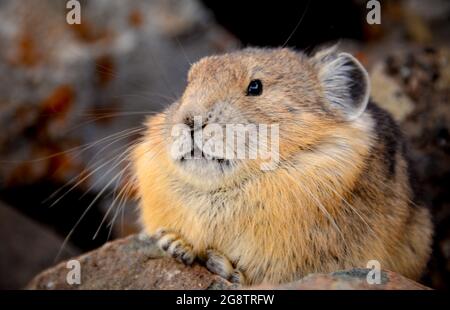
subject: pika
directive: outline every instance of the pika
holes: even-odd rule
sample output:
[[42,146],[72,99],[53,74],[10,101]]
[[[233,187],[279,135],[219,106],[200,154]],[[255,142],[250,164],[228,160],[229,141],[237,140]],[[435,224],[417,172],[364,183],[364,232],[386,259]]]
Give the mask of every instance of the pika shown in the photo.
[[[141,219],[145,232],[155,238],[162,249],[181,262],[191,264],[197,260],[204,263],[209,270],[231,281],[245,284],[278,283],[293,281],[313,272],[324,273],[356,267],[366,267],[369,260],[377,260],[382,268],[398,272],[412,279],[419,279],[429,257],[433,229],[428,209],[416,202],[410,175],[408,155],[399,129],[390,115],[370,100],[370,82],[367,72],[354,57],[330,47],[310,56],[288,48],[248,48],[236,52],[204,58],[191,66],[185,91],[179,99],[162,112],[148,118],[146,130],[140,142],[132,151],[133,172],[139,199]],[[176,124],[185,124],[190,130],[189,140],[205,128],[192,121],[199,115],[206,123],[229,124],[279,124],[279,161],[274,169],[260,169],[261,159],[231,159],[207,156],[201,151],[201,157],[173,156],[171,150],[175,142],[172,128]],[[184,155],[189,155],[199,148],[193,142]]]

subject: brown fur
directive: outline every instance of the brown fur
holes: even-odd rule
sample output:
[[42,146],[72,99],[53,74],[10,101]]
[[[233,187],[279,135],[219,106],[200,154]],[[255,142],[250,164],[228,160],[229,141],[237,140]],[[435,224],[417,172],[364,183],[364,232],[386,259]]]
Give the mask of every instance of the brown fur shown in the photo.
[[[413,205],[411,188],[407,171],[407,163],[401,151],[401,142],[388,152],[389,145],[376,128],[381,125],[373,113],[378,110],[371,102],[364,113],[355,121],[345,121],[339,113],[329,108],[318,75],[321,65],[319,61],[288,49],[247,49],[242,51],[220,56],[208,57],[194,64],[189,74],[189,83],[182,97],[164,112],[149,118],[147,132],[133,154],[134,169],[138,187],[142,222],[146,232],[153,235],[162,228],[172,232],[170,240],[183,240],[192,255],[206,259],[211,249],[226,256],[235,268],[244,275],[247,285],[264,282],[277,283],[291,281],[313,272],[328,272],[355,267],[365,267],[369,260],[378,259],[382,268],[396,271],[410,278],[418,279],[429,257],[432,229],[428,211],[422,207]],[[193,173],[180,168],[169,155],[171,124],[183,122],[187,115],[194,113],[204,115],[219,101],[226,102],[239,112],[221,116],[223,122],[280,124],[280,166],[272,171],[261,171],[258,166],[259,160],[245,160],[230,173],[208,177],[208,172]],[[259,97],[244,96],[247,85],[255,77],[264,82],[264,93]],[[395,130],[395,124],[389,124],[384,130]],[[386,164],[393,162],[393,170]]]

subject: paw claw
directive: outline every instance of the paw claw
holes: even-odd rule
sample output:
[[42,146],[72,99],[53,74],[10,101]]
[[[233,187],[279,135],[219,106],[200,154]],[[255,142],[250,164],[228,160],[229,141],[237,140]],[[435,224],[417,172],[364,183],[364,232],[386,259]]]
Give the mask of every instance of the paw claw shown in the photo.
[[182,262],[187,265],[191,265],[193,262],[195,258],[195,256],[191,253],[186,252],[186,253],[183,254],[181,258]]
[[231,275],[229,279],[230,282],[238,284],[241,284],[245,283],[245,278],[242,272],[236,269],[235,269]]
[[157,240],[157,243],[160,248],[170,256],[178,261],[187,265],[192,264],[195,259],[195,255],[193,251],[192,246],[188,244],[183,240],[176,234],[168,231],[165,229],[158,229],[158,230],[153,237]]
[[228,280],[233,283],[243,283],[245,278],[242,272],[235,268],[228,258],[221,254],[213,250],[207,250],[206,266],[209,271],[218,275]]

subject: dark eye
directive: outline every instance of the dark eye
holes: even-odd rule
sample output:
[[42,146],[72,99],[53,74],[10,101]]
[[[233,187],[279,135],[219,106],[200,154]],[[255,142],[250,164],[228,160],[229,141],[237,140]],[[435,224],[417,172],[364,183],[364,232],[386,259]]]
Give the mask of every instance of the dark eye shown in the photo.
[[263,90],[263,86],[261,80],[257,79],[256,80],[252,80],[248,86],[247,91],[247,96],[260,96]]

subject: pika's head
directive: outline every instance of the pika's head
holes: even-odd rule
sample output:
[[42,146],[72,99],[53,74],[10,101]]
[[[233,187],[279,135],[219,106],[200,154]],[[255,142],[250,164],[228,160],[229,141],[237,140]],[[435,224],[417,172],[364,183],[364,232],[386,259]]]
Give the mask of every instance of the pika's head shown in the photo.
[[170,159],[177,172],[196,183],[221,184],[227,181],[245,178],[291,164],[300,153],[313,150],[318,144],[326,142],[337,128],[353,122],[363,113],[369,99],[369,82],[367,72],[355,58],[346,53],[337,53],[333,48],[319,52],[311,57],[287,48],[271,49],[251,48],[219,56],[206,57],[195,63],[189,71],[187,87],[179,100],[167,109],[165,116],[165,142]]

